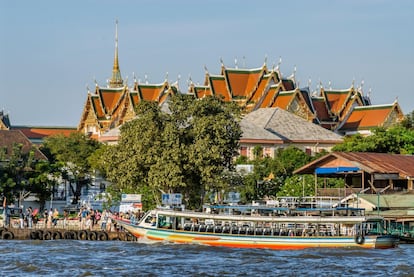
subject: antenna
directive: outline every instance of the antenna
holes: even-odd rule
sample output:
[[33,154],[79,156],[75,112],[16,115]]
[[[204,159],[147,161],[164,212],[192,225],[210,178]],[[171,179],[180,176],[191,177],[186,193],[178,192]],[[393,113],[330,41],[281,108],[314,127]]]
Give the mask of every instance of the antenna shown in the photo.
[[237,70],[238,66],[238,63],[237,58],[236,56],[234,61],[235,63],[235,67]]

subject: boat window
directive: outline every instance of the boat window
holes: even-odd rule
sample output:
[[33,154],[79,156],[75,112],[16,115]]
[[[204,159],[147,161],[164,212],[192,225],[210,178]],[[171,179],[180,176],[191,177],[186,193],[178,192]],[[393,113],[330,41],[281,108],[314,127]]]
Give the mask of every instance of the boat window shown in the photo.
[[168,217],[164,215],[158,215],[158,227],[165,228],[171,228],[172,226],[172,217]]

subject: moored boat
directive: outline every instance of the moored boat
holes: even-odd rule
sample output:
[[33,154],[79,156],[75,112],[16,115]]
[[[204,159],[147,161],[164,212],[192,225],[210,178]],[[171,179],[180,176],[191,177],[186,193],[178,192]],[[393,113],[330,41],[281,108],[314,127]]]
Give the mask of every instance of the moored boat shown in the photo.
[[138,238],[145,238],[157,241],[165,241],[177,243],[187,243],[240,248],[261,248],[285,250],[321,247],[328,248],[348,247],[371,248],[392,248],[398,246],[398,237],[387,235],[383,227],[383,218],[376,216],[365,216],[362,209],[337,207],[333,208],[298,208],[294,209],[281,207],[227,206],[213,207],[203,212],[197,212],[182,210],[164,209],[160,208],[147,212],[141,220],[135,224],[125,220],[116,219],[117,223]]

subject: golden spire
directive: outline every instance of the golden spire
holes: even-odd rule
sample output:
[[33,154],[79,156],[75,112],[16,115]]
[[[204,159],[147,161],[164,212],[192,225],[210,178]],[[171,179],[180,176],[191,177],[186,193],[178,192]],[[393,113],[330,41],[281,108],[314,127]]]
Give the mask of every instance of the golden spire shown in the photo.
[[123,86],[123,82],[120,71],[118,59],[118,20],[116,20],[116,24],[115,41],[115,54],[111,80],[109,82],[109,87],[115,88],[113,87],[121,87]]

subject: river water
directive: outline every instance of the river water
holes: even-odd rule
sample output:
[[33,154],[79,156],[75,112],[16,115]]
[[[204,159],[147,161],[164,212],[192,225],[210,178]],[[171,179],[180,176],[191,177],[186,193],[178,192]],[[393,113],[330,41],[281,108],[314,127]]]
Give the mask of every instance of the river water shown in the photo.
[[0,240],[0,276],[282,276],[414,276],[414,245],[401,244],[398,248],[385,250],[337,249],[311,249],[296,251],[282,251],[251,249],[236,249],[191,245],[180,245],[176,244],[112,241],[51,240],[47,241],[35,240]]

